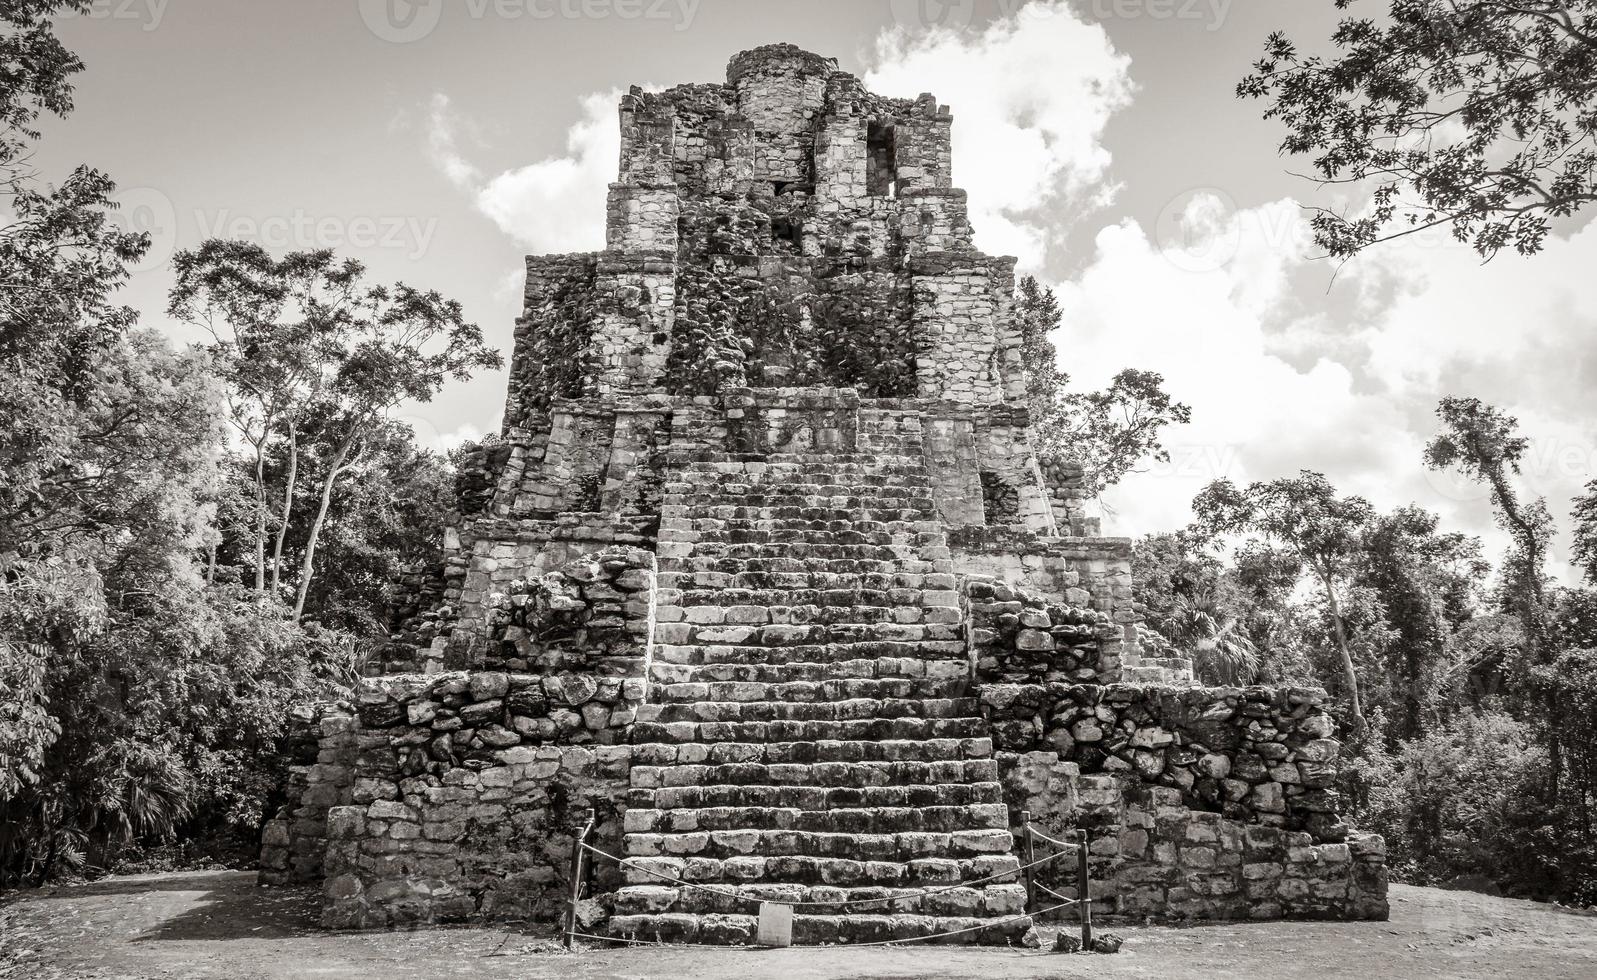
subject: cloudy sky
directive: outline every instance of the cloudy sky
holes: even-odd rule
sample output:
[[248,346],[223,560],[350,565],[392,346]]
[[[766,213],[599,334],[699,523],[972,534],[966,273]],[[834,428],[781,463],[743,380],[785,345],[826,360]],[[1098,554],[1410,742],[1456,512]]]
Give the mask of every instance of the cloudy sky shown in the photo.
[[[278,249],[332,247],[366,262],[376,277],[434,288],[461,300],[491,338],[509,350],[523,254],[601,247],[604,189],[616,166],[615,95],[627,86],[719,80],[732,53],[783,40],[835,58],[886,95],[934,93],[955,112],[955,182],[970,191],[979,246],[1015,256],[1060,293],[1067,315],[1057,341],[1064,367],[1081,387],[1099,386],[1123,366],[1156,370],[1194,411],[1193,423],[1169,434],[1172,462],[1131,478],[1109,499],[1115,533],[1136,534],[1184,525],[1191,497],[1211,478],[1268,479],[1311,467],[1385,508],[1417,502],[1501,549],[1483,493],[1419,462],[1440,395],[1476,395],[1514,412],[1536,445],[1523,482],[1564,517],[1570,497],[1597,474],[1597,227],[1571,221],[1534,260],[1504,254],[1487,265],[1442,234],[1394,243],[1339,269],[1313,256],[1302,204],[1344,202],[1287,172],[1307,167],[1277,158],[1278,129],[1232,93],[1271,30],[1283,29],[1309,44],[1328,37],[1337,14],[1330,0],[272,0],[99,0],[93,15],[66,24],[62,33],[88,64],[73,117],[51,128],[38,164],[48,174],[83,161],[107,170],[122,184],[123,220],[155,235],[156,247],[126,296],[160,327],[170,253],[214,236],[249,238]],[[423,438],[442,446],[498,428],[503,376],[485,376],[407,414]]]

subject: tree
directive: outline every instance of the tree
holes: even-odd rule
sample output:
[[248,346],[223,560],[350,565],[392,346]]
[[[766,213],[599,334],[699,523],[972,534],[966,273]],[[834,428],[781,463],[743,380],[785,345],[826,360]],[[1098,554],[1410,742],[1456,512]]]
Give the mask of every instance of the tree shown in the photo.
[[[244,242],[209,241],[199,251],[179,253],[174,259],[176,279],[167,311],[177,319],[203,327],[213,338],[207,349],[226,384],[227,421],[246,446],[253,463],[253,532],[255,589],[276,594],[280,585],[284,536],[290,520],[297,477],[301,415],[316,396],[327,359],[336,357],[337,331],[348,322],[359,267],[350,262],[335,266],[327,253],[295,253],[278,263],[262,248]],[[265,554],[269,524],[275,515],[264,468],[274,439],[286,438],[288,466],[275,516],[277,531],[270,561]]]
[[[1441,225],[1488,258],[1507,246],[1527,256],[1541,250],[1552,220],[1575,214],[1597,198],[1597,0],[1392,0],[1386,18],[1343,20],[1332,37],[1339,54],[1331,59],[1305,54],[1282,32],[1270,35],[1264,56],[1238,87],[1238,97],[1269,100],[1264,117],[1282,120],[1288,131],[1282,153],[1311,156],[1318,179],[1330,184],[1374,184],[1370,211],[1352,218],[1320,207],[1312,220],[1316,241],[1333,256],[1346,258],[1371,245]],[[1335,0],[1337,8],[1349,8],[1354,0]]]
[[1380,604],[1380,614],[1395,635],[1380,655],[1398,703],[1388,715],[1395,718],[1394,736],[1405,739],[1417,736],[1435,707],[1452,665],[1450,651],[1455,630],[1471,616],[1474,590],[1489,569],[1480,554],[1480,540],[1460,534],[1440,532],[1437,516],[1416,507],[1406,507],[1375,518],[1365,532],[1353,573],[1353,583],[1372,592]]
[[1544,564],[1554,524],[1544,500],[1522,501],[1512,479],[1520,473],[1521,463],[1531,443],[1518,433],[1518,421],[1476,398],[1447,397],[1440,402],[1436,413],[1444,428],[1425,449],[1425,465],[1436,470],[1455,468],[1471,478],[1486,485],[1492,496],[1498,525],[1508,532],[1514,544],[1504,566],[1504,584],[1525,626],[1526,657],[1536,663],[1545,632],[1546,605]]
[[1310,571],[1324,594],[1343,671],[1345,691],[1356,730],[1365,725],[1356,666],[1348,642],[1338,590],[1348,577],[1362,534],[1375,515],[1372,506],[1361,497],[1340,497],[1324,475],[1304,470],[1297,478],[1252,484],[1241,491],[1228,480],[1212,482],[1193,502],[1198,527],[1208,535],[1257,534],[1285,549],[1290,557]]
[[1576,498],[1572,516],[1574,526],[1573,563],[1582,569],[1587,583],[1597,587],[1597,479],[1586,485],[1584,494]]
[[107,218],[115,185],[104,174],[80,166],[55,188],[41,189],[27,162],[40,114],[65,115],[72,107],[70,77],[83,66],[53,35],[48,18],[60,11],[82,11],[88,1],[54,2],[34,1],[0,5],[0,56],[6,68],[0,75],[0,187],[10,219],[0,230],[0,555],[17,552],[39,538],[39,525],[49,523],[59,498],[45,484],[78,454],[76,442],[92,404],[102,357],[117,357],[114,349],[136,318],[130,309],[111,305],[110,296],[127,278],[126,263],[136,261],[149,246],[146,236],[121,233]]
[[1040,457],[1063,459],[1082,465],[1088,487],[1097,496],[1124,479],[1146,460],[1168,462],[1169,454],[1162,443],[1162,432],[1168,425],[1190,422],[1190,407],[1171,398],[1163,389],[1163,377],[1155,372],[1127,369],[1117,374],[1107,390],[1085,393],[1068,391],[1069,376],[1057,369],[1058,353],[1048,336],[1060,326],[1062,314],[1053,291],[1042,286],[1032,277],[1024,277],[1017,288],[1016,313],[1022,332],[1021,358],[1027,381],[1027,400],[1038,442],[1035,448]]
[[41,115],[65,116],[72,108],[71,78],[84,66],[52,33],[50,18],[59,12],[87,10],[88,0],[18,0],[0,7],[0,179],[8,220],[0,229],[0,800],[44,779],[44,755],[61,733],[49,707],[50,638],[94,617],[99,600],[92,545],[108,531],[100,505],[108,499],[94,465],[113,458],[127,421],[108,413],[102,375],[124,379],[129,355],[124,336],[134,321],[132,310],[112,305],[109,297],[126,279],[125,263],[136,259],[149,247],[146,237],[121,233],[107,219],[114,184],[99,172],[80,166],[55,188],[41,188],[29,162]]
[[[384,617],[395,579],[408,564],[434,559],[441,547],[446,516],[454,504],[454,471],[444,457],[416,446],[409,427],[390,422],[372,435],[365,463],[336,485],[320,540],[321,570],[317,574],[317,586],[308,597],[306,617],[361,638],[388,638]],[[304,555],[314,514],[303,507],[294,514],[286,535],[286,554],[292,558]],[[269,468],[275,473],[282,471],[286,446],[281,442]],[[312,419],[306,429],[306,443],[319,446],[323,441]],[[319,474],[312,465],[304,475],[314,480]]]
[[83,66],[54,38],[48,18],[61,10],[87,10],[89,3],[12,1],[0,5],[0,170],[10,218],[0,230],[0,885],[88,864],[109,864],[128,840],[172,833],[183,820],[213,814],[252,831],[274,768],[287,703],[330,693],[348,655],[340,640],[288,623],[281,607],[206,586],[196,558],[214,539],[222,440],[219,386],[202,352],[174,353],[157,333],[137,329],[133,312],[110,301],[148,240],[116,231],[108,219],[112,182],[102,174],[80,167],[53,189],[42,190],[25,165],[40,113],[64,114],[71,108],[69,77]]
[[1253,683],[1259,671],[1259,660],[1254,644],[1245,631],[1241,618],[1227,611],[1214,591],[1206,590],[1195,595],[1181,597],[1162,631],[1173,643],[1191,655],[1195,672],[1205,684],[1223,686],[1243,686]]
[[[293,253],[278,261],[256,244],[211,241],[174,259],[177,278],[168,308],[174,316],[215,330],[213,349],[235,394],[235,424],[253,449],[260,511],[257,524],[258,586],[264,577],[265,467],[269,440],[287,437],[289,463],[283,477],[272,578],[277,583],[285,537],[293,520],[301,463],[307,453],[318,476],[314,509],[301,554],[292,613],[297,619],[304,613],[321,536],[338,483],[364,464],[393,410],[407,401],[429,402],[449,378],[466,381],[475,369],[501,367],[501,356],[485,345],[480,328],[464,320],[461,304],[399,283],[391,288],[364,284],[364,267],[353,261],[338,262],[330,250]],[[301,429],[314,417],[319,440],[315,446],[300,444]]]

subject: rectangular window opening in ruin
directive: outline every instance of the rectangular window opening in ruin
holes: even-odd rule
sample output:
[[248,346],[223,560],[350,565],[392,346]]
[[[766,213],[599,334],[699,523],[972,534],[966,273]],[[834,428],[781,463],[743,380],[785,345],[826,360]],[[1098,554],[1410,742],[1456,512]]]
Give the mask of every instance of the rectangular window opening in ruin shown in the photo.
[[897,198],[898,194],[898,177],[896,169],[896,130],[891,120],[882,122],[873,121],[868,124],[867,137],[867,192],[872,195]]

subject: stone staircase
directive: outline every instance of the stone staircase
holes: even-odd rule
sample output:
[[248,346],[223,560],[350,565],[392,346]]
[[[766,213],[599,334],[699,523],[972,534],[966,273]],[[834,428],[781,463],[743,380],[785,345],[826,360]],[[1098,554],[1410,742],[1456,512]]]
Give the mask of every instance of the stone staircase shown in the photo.
[[628,884],[615,894],[612,936],[672,942],[749,943],[755,938],[759,901],[834,903],[794,909],[794,942],[805,944],[910,940],[959,931],[949,942],[1016,942],[1030,929],[1018,878],[981,882],[1018,868],[991,741],[968,683],[967,643],[947,546],[919,458],[893,455],[772,455],[754,459],[701,453],[674,468],[662,509],[658,609],[650,695],[633,729],[634,756],[625,828]]

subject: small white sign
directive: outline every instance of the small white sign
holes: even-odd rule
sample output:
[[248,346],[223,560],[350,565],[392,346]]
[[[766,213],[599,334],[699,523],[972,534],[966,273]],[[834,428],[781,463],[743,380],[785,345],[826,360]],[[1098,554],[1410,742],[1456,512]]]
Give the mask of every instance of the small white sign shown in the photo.
[[792,933],[793,909],[790,905],[762,902],[760,906],[757,941],[759,945],[769,947],[792,947]]

